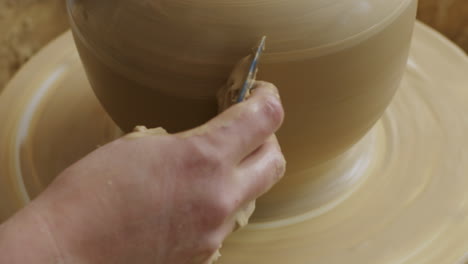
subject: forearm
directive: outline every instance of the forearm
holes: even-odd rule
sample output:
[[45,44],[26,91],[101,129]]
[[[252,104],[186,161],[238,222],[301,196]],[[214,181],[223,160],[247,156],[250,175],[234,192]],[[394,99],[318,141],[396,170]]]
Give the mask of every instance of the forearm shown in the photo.
[[0,263],[7,263],[11,264],[22,263],[48,264],[53,263],[63,263],[62,257],[49,227],[40,213],[36,212],[35,205],[31,204],[19,212],[14,216],[0,226]]
[[84,181],[75,179],[83,178],[67,170],[61,175],[36,199],[0,226],[0,263],[17,264],[15,263],[56,264],[107,263],[100,260],[105,253],[102,249],[111,244],[111,239],[105,239],[112,228],[113,223],[100,221],[100,213],[104,213],[107,209],[95,201],[95,193],[90,186],[97,186],[95,182],[88,184]]

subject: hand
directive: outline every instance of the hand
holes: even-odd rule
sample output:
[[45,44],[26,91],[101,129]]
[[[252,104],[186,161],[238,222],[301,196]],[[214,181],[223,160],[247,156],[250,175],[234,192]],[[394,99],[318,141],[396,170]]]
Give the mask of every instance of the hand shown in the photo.
[[98,149],[63,172],[43,194],[27,208],[47,232],[49,248],[55,248],[54,259],[60,263],[205,263],[216,252],[235,225],[234,217],[237,211],[269,190],[284,174],[285,162],[274,133],[280,127],[284,115],[276,87],[259,81],[253,94],[248,100],[232,107],[203,126],[180,134],[170,135],[154,130],[135,132]]

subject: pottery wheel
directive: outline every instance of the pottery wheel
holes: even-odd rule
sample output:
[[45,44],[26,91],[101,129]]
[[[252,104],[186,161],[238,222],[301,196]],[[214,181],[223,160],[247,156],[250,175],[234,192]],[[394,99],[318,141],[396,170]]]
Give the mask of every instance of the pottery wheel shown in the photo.
[[[251,225],[231,236],[223,247],[220,263],[292,263],[296,264],[323,263],[465,263],[464,257],[468,250],[468,128],[468,59],[464,53],[446,39],[419,22],[415,29],[410,58],[401,87],[389,109],[367,136],[343,156],[347,170],[334,169],[328,172],[350,175],[339,179],[357,182],[337,199],[318,206],[303,197],[315,192],[302,175],[287,177],[279,193],[292,196],[302,194],[301,203],[285,202],[269,196],[259,202],[259,208]],[[0,118],[3,127],[0,131],[0,145],[4,151],[0,157],[0,218],[5,218],[43,190],[61,170],[99,146],[121,134],[99,105],[88,84],[70,33],[66,33],[43,50],[18,73],[0,97]],[[304,180],[301,190],[287,189],[288,182]]]

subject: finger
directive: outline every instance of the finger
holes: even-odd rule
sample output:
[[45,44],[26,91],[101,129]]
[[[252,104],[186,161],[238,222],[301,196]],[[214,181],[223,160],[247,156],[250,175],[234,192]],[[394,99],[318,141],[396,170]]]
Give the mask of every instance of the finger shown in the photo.
[[245,202],[252,201],[265,193],[282,178],[285,172],[286,164],[285,160],[278,143],[276,136],[272,136],[258,149],[241,162],[237,170],[237,183],[241,183],[240,189],[244,192],[242,196]]
[[216,149],[219,155],[238,162],[243,159],[265,142],[266,139],[276,132],[283,122],[284,114],[283,108],[280,101],[277,88],[273,85],[265,82],[257,82],[252,95],[249,99],[230,108],[203,126],[188,133],[191,135],[197,135],[192,139],[203,142],[195,142],[200,145],[211,146],[209,149]]

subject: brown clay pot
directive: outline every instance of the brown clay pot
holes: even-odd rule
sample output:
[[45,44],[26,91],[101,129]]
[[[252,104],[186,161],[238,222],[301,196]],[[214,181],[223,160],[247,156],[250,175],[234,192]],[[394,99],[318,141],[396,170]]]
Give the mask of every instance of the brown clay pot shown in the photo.
[[294,173],[339,155],[364,136],[382,114],[390,102],[399,84],[406,63],[416,10],[417,1],[409,0],[367,1],[363,3],[346,0],[322,1],[313,0],[275,1],[143,1],[115,1],[69,0],[68,7],[76,42],[90,81],[97,96],[112,118],[123,130],[128,131],[137,125],[153,127],[161,126],[173,133],[203,124],[216,114],[215,94],[226,80],[234,64],[249,52],[262,35],[268,36],[267,48],[260,67],[259,78],[273,83],[279,86],[287,116],[279,137],[289,163],[288,172]]

